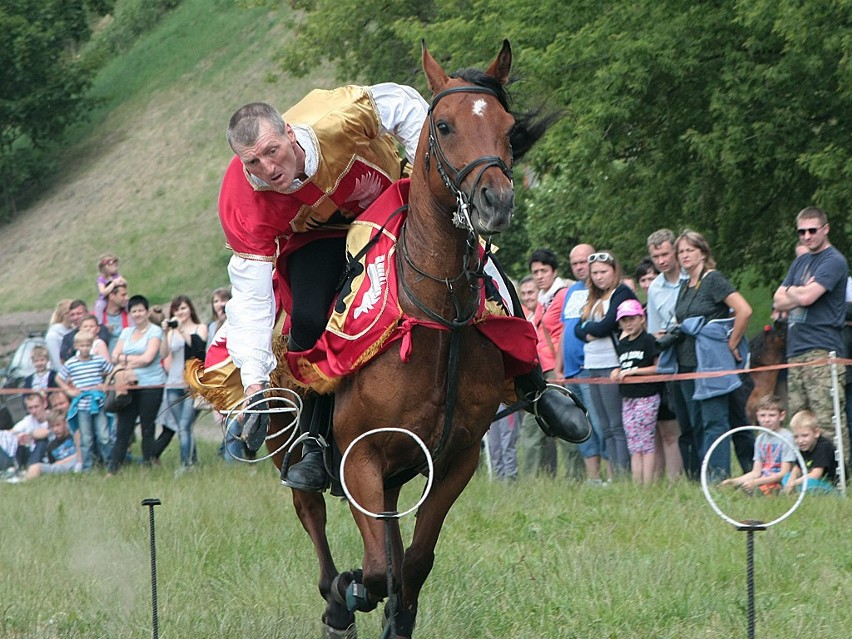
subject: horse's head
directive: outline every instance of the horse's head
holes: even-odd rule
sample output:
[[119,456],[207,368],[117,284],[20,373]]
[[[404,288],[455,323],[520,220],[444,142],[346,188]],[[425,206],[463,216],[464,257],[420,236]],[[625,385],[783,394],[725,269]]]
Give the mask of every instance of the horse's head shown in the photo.
[[512,177],[513,158],[510,137],[515,126],[515,118],[509,110],[508,97],[504,88],[508,81],[512,58],[509,41],[505,39],[501,51],[486,71],[464,70],[450,77],[434,59],[424,45],[422,55],[423,67],[433,96],[427,124],[421,134],[420,148],[427,151],[418,153],[417,168],[427,171],[432,196],[444,209],[457,211],[453,221],[458,226],[471,226],[476,233],[488,236],[504,231],[510,225],[514,204],[514,191]]

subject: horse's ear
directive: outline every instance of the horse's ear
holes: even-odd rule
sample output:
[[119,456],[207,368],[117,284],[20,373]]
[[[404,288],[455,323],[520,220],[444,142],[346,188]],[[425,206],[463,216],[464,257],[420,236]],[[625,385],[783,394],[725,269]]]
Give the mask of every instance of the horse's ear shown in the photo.
[[426,46],[425,40],[421,40],[422,54],[422,64],[429,88],[433,95],[441,91],[449,81],[449,77],[443,69],[435,60],[429,52]]
[[512,56],[510,44],[508,39],[504,39],[501,50],[497,57],[486,70],[486,74],[496,79],[502,85],[508,84],[512,60]]

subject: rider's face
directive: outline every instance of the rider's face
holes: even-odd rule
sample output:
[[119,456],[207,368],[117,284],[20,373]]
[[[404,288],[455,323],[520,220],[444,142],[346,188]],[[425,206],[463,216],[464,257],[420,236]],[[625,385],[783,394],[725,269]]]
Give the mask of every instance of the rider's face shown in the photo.
[[265,121],[261,121],[259,134],[256,142],[248,147],[240,147],[237,153],[247,171],[268,184],[277,191],[285,191],[289,189],[296,178],[304,171],[297,156],[298,144],[293,130],[288,123],[284,134],[278,133],[272,123]]

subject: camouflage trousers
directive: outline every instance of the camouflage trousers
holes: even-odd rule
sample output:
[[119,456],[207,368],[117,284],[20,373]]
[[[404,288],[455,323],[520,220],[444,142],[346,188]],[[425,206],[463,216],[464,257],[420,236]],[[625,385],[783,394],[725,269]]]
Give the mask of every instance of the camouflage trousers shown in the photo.
[[[788,418],[801,410],[808,409],[814,413],[822,434],[836,444],[835,436],[834,407],[832,391],[831,366],[805,366],[790,368],[788,375]],[[850,454],[848,430],[846,424],[844,383],[845,385],[845,367],[838,365],[838,382],[839,408],[844,457],[848,459]],[[788,363],[803,363],[828,358],[829,351],[820,349],[815,349],[788,359]]]

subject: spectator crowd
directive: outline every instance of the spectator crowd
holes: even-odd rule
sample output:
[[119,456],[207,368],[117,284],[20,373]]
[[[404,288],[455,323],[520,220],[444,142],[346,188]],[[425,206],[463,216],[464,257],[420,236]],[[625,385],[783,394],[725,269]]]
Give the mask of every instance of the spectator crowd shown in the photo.
[[[838,442],[849,461],[850,376],[839,367],[839,429],[835,428],[831,368],[827,363],[831,351],[842,359],[852,353],[852,282],[845,257],[829,242],[830,223],[824,211],[810,206],[795,216],[795,258],[773,296],[773,321],[787,323],[786,359],[795,365],[783,374],[778,389],[786,401],[771,392],[753,399],[756,414],[748,415],[746,405],[755,388],[747,372],[749,355],[746,333],[753,311],[749,303],[717,266],[708,240],[698,231],[659,229],[647,238],[648,254],[633,271],[626,271],[615,253],[582,242],[569,250],[572,279],[563,279],[555,252],[543,247],[529,255],[529,274],[518,283],[519,300],[538,334],[538,355],[548,380],[564,385],[582,398],[593,427],[592,437],[577,446],[544,438],[523,420],[498,419],[489,434],[488,456],[497,477],[512,481],[520,476],[556,475],[560,456],[565,476],[599,486],[623,477],[645,485],[659,480],[698,479],[706,455],[709,476],[731,486],[765,492],[790,490],[802,482],[793,447],[797,446],[806,462],[812,487],[830,486],[838,478]],[[730,430],[755,424],[778,435],[738,431],[713,444]],[[732,455],[743,470],[740,476],[731,472]],[[789,415],[791,431],[783,427]]]
[[[176,295],[166,307],[151,306],[146,296],[128,294],[128,282],[118,271],[119,259],[107,254],[98,260],[97,297],[90,312],[86,300],[61,300],[56,306],[45,335],[44,345],[31,348],[33,374],[24,380],[23,402],[27,415],[9,430],[0,432],[0,470],[5,480],[14,483],[48,474],[89,471],[98,465],[111,477],[126,463],[135,459],[149,465],[157,465],[176,433],[181,472],[199,462],[193,429],[200,411],[197,401],[188,393],[183,373],[186,360],[203,357],[217,329],[225,322],[224,308],[231,295],[227,287],[214,291],[210,304],[210,323],[202,323],[192,301],[185,295]],[[140,427],[140,454],[135,458],[129,453],[138,423]]]
[[[599,487],[623,478],[645,485],[660,480],[696,479],[707,452],[710,476],[736,488],[769,492],[795,489],[802,480],[792,447],[801,451],[814,486],[830,490],[838,475],[837,437],[849,456],[849,376],[840,371],[841,429],[835,428],[829,353],[848,356],[852,319],[852,285],[845,257],[829,242],[830,223],[824,211],[809,206],[796,216],[796,256],[773,296],[773,318],[787,323],[787,360],[796,364],[786,375],[786,402],[773,393],[757,398],[756,415],[748,416],[745,405],[753,388],[747,373],[748,349],[745,337],[752,311],[749,303],[717,266],[707,239],[697,231],[660,229],[647,238],[648,256],[629,272],[614,253],[581,242],[568,251],[571,278],[563,277],[555,251],[540,247],[528,257],[529,273],[518,283],[518,298],[538,337],[538,357],[547,380],[581,397],[592,424],[592,437],[578,445],[546,437],[530,414],[511,414],[494,421],[487,438],[489,464],[498,479],[556,475],[560,465],[567,478]],[[25,381],[26,416],[9,431],[0,431],[0,467],[7,481],[16,482],[49,474],[89,471],[100,465],[110,477],[132,458],[128,451],[140,425],[140,462],[155,466],[177,433],[180,469],[190,469],[198,460],[193,429],[200,407],[187,391],[183,376],[185,362],[203,355],[224,320],[230,289],[217,289],[210,300],[210,322],[203,324],[191,299],[177,294],[165,308],[154,306],[141,294],[130,295],[116,256],[106,254],[98,260],[97,297],[90,312],[85,300],[60,300],[45,334],[45,346],[32,349],[33,374]],[[740,433],[713,447],[715,441],[731,429],[756,423],[778,435]],[[245,453],[233,424],[226,448],[237,458]],[[125,376],[126,391],[111,394],[119,369]],[[670,381],[659,377],[670,373],[693,373]],[[743,472],[732,473],[732,452]],[[707,371],[731,371],[726,375],[702,376]]]

